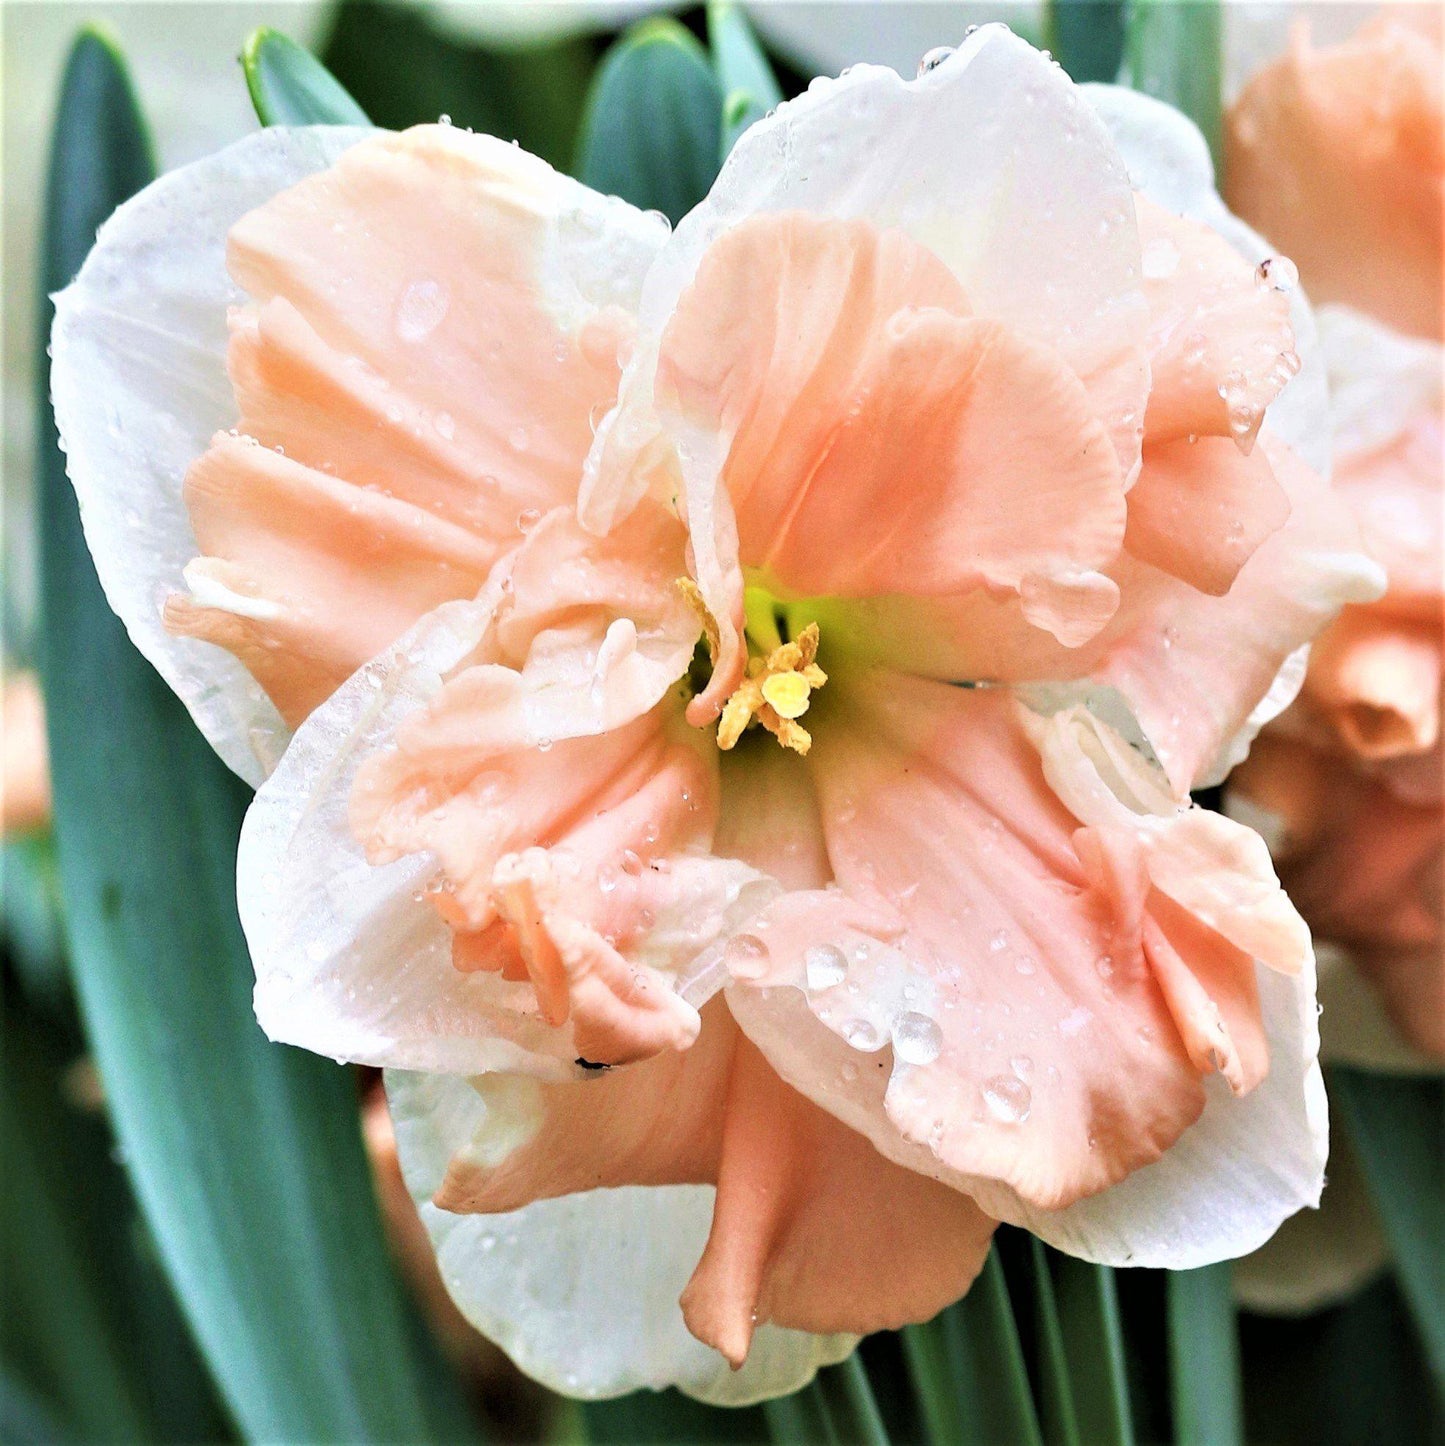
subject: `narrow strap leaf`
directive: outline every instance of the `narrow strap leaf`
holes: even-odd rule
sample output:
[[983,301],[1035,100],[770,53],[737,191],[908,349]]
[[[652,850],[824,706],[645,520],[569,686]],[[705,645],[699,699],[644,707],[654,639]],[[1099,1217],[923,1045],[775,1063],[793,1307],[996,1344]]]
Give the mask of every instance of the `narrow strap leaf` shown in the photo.
[[840,1439],[835,1430],[821,1384],[816,1380],[790,1395],[764,1402],[762,1407],[773,1446],[838,1446]]
[[1229,1264],[1225,1263],[1193,1270],[1165,1272],[1170,1370],[1175,1439],[1179,1446],[1235,1446],[1243,1440],[1242,1397],[1239,1351]]
[[668,17],[641,22],[611,48],[596,74],[582,126],[577,176],[596,190],[620,196],[640,208],[661,211],[675,224],[707,194],[719,168],[723,99],[720,85],[700,45],[684,27]]
[[1053,1253],[1054,1281],[1064,1349],[1069,1363],[1079,1435],[1085,1442],[1112,1442],[1117,1446],[1132,1446],[1134,1438],[1117,1293],[1112,1269]]
[[1218,168],[1222,127],[1222,74],[1223,20],[1219,0],[1133,0],[1125,41],[1124,79],[1134,88],[1169,103],[1187,115],[1202,131]]
[[[472,1433],[459,1397],[441,1373],[421,1370],[417,1343],[384,1242],[349,1073],[324,1060],[267,1043],[251,1014],[252,975],[236,911],[233,858],[247,791],[213,755],[176,699],[132,647],[100,590],[62,463],[42,379],[39,459],[44,663],[57,840],[78,998],[118,1136],[163,1260],[216,1380],[248,1439],[289,1441],[466,1440]],[[148,141],[119,56],[97,37],[86,33],[72,51],[57,112],[48,200],[45,293],[61,288],[75,272],[103,218],[152,174]]]
[[1435,1078],[1385,1076],[1337,1067],[1330,1075],[1331,1094],[1348,1128],[1392,1251],[1399,1280],[1429,1358],[1438,1390],[1445,1397],[1445,1240],[1445,1156],[1440,1148],[1445,1135],[1445,1081]]
[[1117,80],[1123,59],[1125,28],[1125,5],[1122,0],[1050,0],[1046,32],[1053,55],[1076,82],[1113,82]]
[[1073,1391],[1053,1283],[1044,1246],[1037,1237],[1029,1236],[1029,1262],[1034,1301],[1034,1316],[1041,1423],[1045,1442],[1050,1446],[1078,1446],[1079,1435]]
[[818,1381],[830,1420],[837,1439],[848,1446],[889,1446],[889,1438],[860,1354],[856,1349],[848,1358],[819,1372]]
[[925,1446],[964,1446],[982,1439],[973,1429],[978,1414],[965,1411],[965,1367],[957,1360],[944,1318],[940,1316],[931,1321],[904,1327],[900,1334],[905,1363],[923,1426]]
[[241,62],[255,112],[264,126],[299,126],[316,124],[369,125],[365,112],[320,61],[285,35],[267,26],[252,31],[243,48]]
[[782,101],[782,92],[770,65],[742,8],[728,0],[712,0],[707,9],[708,38],[724,100],[720,158],[724,160],[741,133]]

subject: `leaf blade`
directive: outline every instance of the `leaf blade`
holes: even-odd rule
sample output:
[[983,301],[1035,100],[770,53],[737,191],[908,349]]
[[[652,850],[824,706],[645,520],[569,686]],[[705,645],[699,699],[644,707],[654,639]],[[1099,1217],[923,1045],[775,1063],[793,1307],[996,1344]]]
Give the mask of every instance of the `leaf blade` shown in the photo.
[[340,125],[369,125],[365,112],[320,61],[287,36],[265,25],[251,32],[242,51],[241,63],[256,115],[264,126],[325,124]]
[[783,100],[782,91],[742,7],[727,0],[711,0],[706,11],[709,44],[724,100],[720,155],[724,160],[742,132]]
[[[208,749],[177,700],[133,648],[100,591],[63,466],[42,376],[40,448],[42,631],[57,839],[77,993],[120,1141],[164,1262],[216,1378],[248,1438],[296,1440],[467,1438],[471,1433],[459,1403],[442,1431],[422,1373],[381,1231],[350,1078],[340,1068],[264,1041],[251,1013],[251,972],[234,902],[234,845],[249,794]],[[154,172],[147,136],[120,56],[94,32],[85,32],[72,50],[54,130],[44,283],[47,294],[69,282],[88,249],[97,224]]]
[[674,225],[705,196],[719,169],[723,99],[719,83],[699,44],[680,24],[670,19],[649,19],[636,26],[611,48],[595,76],[583,121],[576,175],[594,189],[619,196],[642,209],[661,211]]
[[1243,1441],[1242,1381],[1229,1264],[1225,1263],[1187,1271],[1166,1272],[1166,1304],[1175,1440],[1182,1446],[1229,1446]]

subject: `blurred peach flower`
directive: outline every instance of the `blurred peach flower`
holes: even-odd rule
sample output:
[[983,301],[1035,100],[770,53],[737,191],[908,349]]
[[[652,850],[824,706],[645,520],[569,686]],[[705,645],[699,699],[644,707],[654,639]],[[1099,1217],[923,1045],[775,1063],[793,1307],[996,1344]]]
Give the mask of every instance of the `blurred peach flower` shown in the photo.
[[43,699],[34,673],[16,671],[5,678],[0,699],[0,713],[3,723],[3,762],[0,766],[0,831],[7,835],[45,826],[50,818],[50,794]]
[[[1435,7],[1402,6],[1380,16],[1343,44],[1315,51],[1302,24],[1288,56],[1268,67],[1246,88],[1228,119],[1230,204],[1294,255],[1311,296],[1336,302],[1318,313],[1334,401],[1335,485],[1358,516],[1368,551],[1388,570],[1389,591],[1377,602],[1352,605],[1316,641],[1299,701],[1265,734],[1231,783],[1233,813],[1265,823],[1287,888],[1318,936],[1342,947],[1371,982],[1407,1045],[1438,1061],[1445,1058],[1445,957],[1442,953],[1442,874],[1445,870],[1445,782],[1441,746],[1445,475],[1441,291],[1445,158],[1440,17]],[[1374,1040],[1357,1029],[1362,1011],[1347,1004],[1325,1019],[1327,1045],[1344,1057],[1383,1063]]]
[[791,1390],[866,1331],[926,1318],[970,1286],[1001,1218],[1092,1260],[1185,1266],[1242,1253],[1320,1193],[1326,1138],[1309,937],[1251,830],[1189,804],[1189,790],[1218,780],[1297,685],[1300,648],[1346,603],[1373,599],[1384,581],[1318,475],[1324,403],[1309,314],[1281,262],[1222,208],[1199,133],[1167,107],[1109,87],[1084,91],[1002,27],[985,27],[909,81],[872,66],[815,85],[741,138],[707,199],[677,228],[585,189],[511,146],[439,126],[389,134],[273,130],[159,182],[114,217],[56,315],[54,400],[97,566],[114,606],[228,762],[261,785],[243,834],[238,873],[262,1024],[274,1038],[385,1067],[401,1163],[461,1311],[539,1380],[584,1397],[672,1384],[735,1403]]

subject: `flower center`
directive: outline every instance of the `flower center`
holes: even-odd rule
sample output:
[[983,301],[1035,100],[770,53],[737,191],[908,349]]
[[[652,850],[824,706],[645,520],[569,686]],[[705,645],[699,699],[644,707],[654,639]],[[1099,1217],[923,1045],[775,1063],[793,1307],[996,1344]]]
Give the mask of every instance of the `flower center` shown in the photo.
[[[762,586],[748,586],[744,593],[745,635],[749,650],[747,676],[725,703],[718,722],[717,742],[720,750],[731,750],[749,727],[756,723],[774,735],[780,744],[805,756],[812,744],[811,734],[797,721],[809,708],[812,692],[827,683],[827,675],[816,663],[820,633],[817,622],[804,616],[799,606],[782,603]],[[717,643],[716,624],[690,579],[678,581],[702,620],[710,652],[715,656]]]

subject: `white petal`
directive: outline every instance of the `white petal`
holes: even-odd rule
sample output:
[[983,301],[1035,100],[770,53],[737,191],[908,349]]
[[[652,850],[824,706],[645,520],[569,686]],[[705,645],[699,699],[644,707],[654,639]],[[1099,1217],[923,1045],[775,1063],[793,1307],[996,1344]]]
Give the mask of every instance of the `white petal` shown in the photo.
[[[1189,119],[1165,103],[1124,87],[1093,84],[1080,88],[1111,133],[1136,188],[1169,211],[1211,227],[1254,265],[1279,252],[1229,211],[1217,193],[1212,161],[1203,135]],[[1328,479],[1331,461],[1328,387],[1313,314],[1302,289],[1296,286],[1290,298],[1290,319],[1302,368],[1268,409],[1266,425],[1322,476]]]
[[578,1398],[606,1398],[641,1388],[679,1387],[688,1394],[716,1404],[741,1405],[792,1391],[808,1382],[820,1366],[842,1360],[855,1346],[854,1336],[819,1336],[765,1325],[756,1333],[746,1365],[734,1373],[722,1356],[694,1339],[684,1325],[678,1299],[700,1257],[710,1228],[714,1190],[711,1186],[631,1187],[588,1192],[535,1203],[517,1212],[492,1216],[451,1214],[430,1204],[452,1157],[462,1150],[474,1157],[504,1148],[505,1141],[526,1128],[528,1081],[483,1095],[465,1079],[389,1072],[386,1079],[402,1170],[433,1242],[445,1285],[468,1320],[501,1347],[522,1371],[553,1389]]
[[234,423],[236,406],[226,372],[227,308],[243,299],[224,268],[227,231],[240,217],[286,187],[326,167],[370,133],[362,128],[265,129],[211,156],[162,177],[118,210],[104,225],[75,283],[57,297],[53,338],[52,395],[69,474],[79,499],[85,532],[106,596],[137,646],[176,691],[223,760],[247,781],[258,784],[280,756],[289,735],[277,712],[238,661],[215,646],[168,634],[160,620],[164,597],[185,588],[182,570],[199,552],[182,498],[183,474],[216,432]]
[[499,583],[475,602],[448,604],[428,616],[384,658],[360,670],[308,719],[248,811],[238,851],[238,901],[257,976],[254,1008],[269,1037],[341,1059],[396,1067],[468,1073],[517,1068],[566,1079],[575,1056],[568,1031],[551,1029],[537,1016],[531,988],[486,972],[463,974],[452,966],[451,932],[424,894],[437,872],[435,859],[418,854],[378,868],[369,864],[349,825],[348,808],[355,772],[365,758],[388,739],[400,718],[423,704],[440,685],[441,674],[471,650],[489,618]]
[[970,1190],[988,1212],[1027,1228],[1062,1251],[1104,1264],[1187,1269],[1246,1254],[1262,1245],[1288,1216],[1319,1201],[1328,1146],[1327,1104],[1318,1059],[1318,1026],[1313,967],[1292,978],[1258,968],[1260,1004],[1269,1043],[1270,1071],[1264,1082],[1244,1098],[1234,1098],[1220,1077],[1207,1079],[1205,1112],[1160,1158],[1110,1189],[1058,1212],[1040,1212],[1002,1190],[973,1186]]

